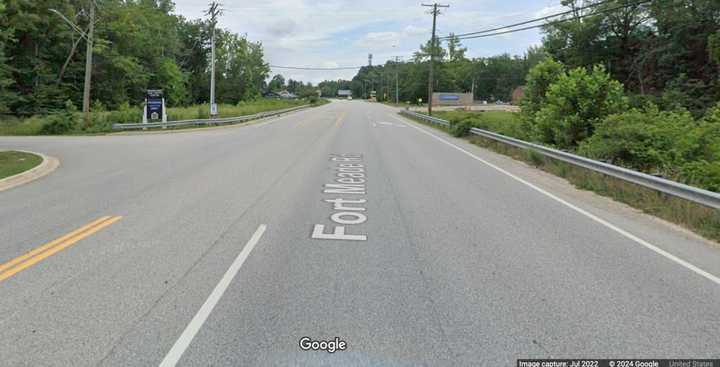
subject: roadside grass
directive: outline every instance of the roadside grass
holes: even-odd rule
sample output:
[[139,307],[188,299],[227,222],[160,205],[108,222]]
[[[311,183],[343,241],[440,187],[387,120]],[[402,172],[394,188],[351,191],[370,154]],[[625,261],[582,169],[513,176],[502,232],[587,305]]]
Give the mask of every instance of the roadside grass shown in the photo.
[[[260,100],[246,102],[242,101],[236,105],[226,104],[218,105],[219,118],[231,117],[254,114],[262,112],[288,108],[307,104],[307,101],[303,100],[260,99]],[[195,119],[205,119],[209,118],[209,104],[202,104],[188,107],[182,107],[168,108],[168,120],[171,121]]]
[[[97,110],[91,114],[91,123],[86,126],[82,121],[82,113],[75,113],[74,128],[66,132],[67,135],[101,134],[113,131],[112,124],[117,123],[137,123],[142,121],[142,109],[138,107],[132,107],[125,105],[116,110],[108,111]],[[218,105],[219,118],[233,117],[294,107],[309,104],[307,100],[260,99],[252,101],[242,101],[236,105],[228,104]],[[26,118],[20,118],[12,116],[0,117],[0,135],[41,135],[43,126],[50,121],[51,115],[44,116],[34,116]],[[168,107],[168,121],[199,119],[209,119],[209,104],[201,104],[185,107]],[[317,99],[313,105],[322,105],[330,102],[324,99]]]
[[310,102],[311,105],[316,106],[320,106],[331,103],[332,102],[328,99],[324,98],[319,98],[313,101],[312,99]]
[[[579,189],[587,190],[629,205],[646,213],[682,226],[706,238],[720,242],[720,210],[708,207],[686,200],[655,191],[647,188],[545,156],[534,150],[527,150],[519,148],[476,135],[471,135],[464,138],[474,144],[527,163],[546,172],[562,177]],[[449,129],[406,116],[405,117],[421,123],[449,133]]]
[[1,179],[18,174],[33,168],[40,164],[43,158],[38,155],[24,152],[12,151],[0,151],[0,179]]
[[436,111],[433,116],[455,123],[468,121],[474,127],[491,131],[508,136],[523,139],[527,139],[527,132],[522,123],[520,114],[514,112],[504,111],[476,111],[472,112],[464,111]]
[[7,117],[3,116],[0,116],[0,135],[38,135],[46,121],[43,117],[37,116],[22,119],[12,116]]

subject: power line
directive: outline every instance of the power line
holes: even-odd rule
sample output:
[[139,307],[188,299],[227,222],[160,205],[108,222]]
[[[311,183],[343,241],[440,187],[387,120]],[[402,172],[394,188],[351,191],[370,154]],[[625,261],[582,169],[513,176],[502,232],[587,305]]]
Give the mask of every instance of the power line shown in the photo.
[[597,3],[592,4],[578,8],[559,13],[549,15],[542,17],[529,20],[517,23],[504,26],[473,32],[458,34],[451,36],[445,36],[440,39],[448,39],[454,36],[461,37],[478,34],[493,32],[505,29],[510,28],[546,20],[560,16],[571,14],[575,12],[592,8],[602,5],[606,3],[614,1],[615,0],[605,0]]
[[[506,34],[518,32],[527,30],[540,28],[555,24],[563,23],[568,21],[572,21],[610,12],[631,6],[640,5],[654,1],[652,0],[645,0],[637,2],[623,5],[588,14],[582,15],[576,17],[559,20],[550,22],[543,24],[519,28],[509,30],[505,31],[492,33],[472,35],[463,37],[457,37],[461,40],[490,37]],[[508,28],[510,26],[499,28],[500,29]]]
[[317,70],[321,71],[326,70],[324,71],[331,70],[355,70],[363,67],[365,66],[359,66],[337,67],[309,67],[291,66],[287,66],[269,65],[269,67],[274,68],[284,69],[301,70]]
[[268,65],[270,68],[283,69],[299,70],[320,71],[348,70],[355,70],[360,69],[366,67],[374,68],[375,67],[383,67],[386,63],[391,62],[400,63],[396,58],[403,56],[393,56],[393,58],[389,59],[383,64],[371,65],[349,66],[331,67],[299,66],[290,66],[272,65]]

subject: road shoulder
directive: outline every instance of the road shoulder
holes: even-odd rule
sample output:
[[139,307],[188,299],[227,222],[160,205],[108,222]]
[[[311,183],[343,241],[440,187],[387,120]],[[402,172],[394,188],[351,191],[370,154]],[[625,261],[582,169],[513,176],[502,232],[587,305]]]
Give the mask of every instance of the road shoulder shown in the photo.
[[434,128],[426,126],[388,111],[398,120],[415,126],[429,134],[436,136],[481,157],[492,164],[501,167],[510,173],[519,177],[588,212],[653,244],[659,248],[677,256],[713,274],[720,274],[720,266],[718,262],[720,258],[720,244],[692,232],[678,225],[645,213],[628,205],[590,191],[579,189],[564,179],[533,167],[526,163],[492,151],[459,138],[455,138]]

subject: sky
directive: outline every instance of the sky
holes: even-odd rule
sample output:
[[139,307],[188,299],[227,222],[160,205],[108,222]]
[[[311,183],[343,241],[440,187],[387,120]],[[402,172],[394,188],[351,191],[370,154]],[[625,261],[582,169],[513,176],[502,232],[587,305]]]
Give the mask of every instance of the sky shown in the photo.
[[[391,0],[255,0],[221,0],[225,12],[219,20],[219,26],[245,36],[250,40],[262,42],[266,60],[270,65],[310,67],[338,67],[368,65],[368,54],[373,53],[373,65],[382,64],[396,56],[407,61],[417,49],[431,37],[432,17],[419,1]],[[562,11],[559,0],[451,0],[443,3],[449,5],[437,19],[437,36],[476,31],[510,24]],[[538,29],[487,38],[473,39],[463,41],[468,57],[492,56],[505,53],[522,55],[529,46],[540,44],[542,36]],[[356,74],[356,70],[329,71],[312,71],[272,68],[271,75],[279,73],[285,77],[315,84],[323,80],[350,79]],[[175,0],[176,13],[190,19],[202,18],[210,0]]]

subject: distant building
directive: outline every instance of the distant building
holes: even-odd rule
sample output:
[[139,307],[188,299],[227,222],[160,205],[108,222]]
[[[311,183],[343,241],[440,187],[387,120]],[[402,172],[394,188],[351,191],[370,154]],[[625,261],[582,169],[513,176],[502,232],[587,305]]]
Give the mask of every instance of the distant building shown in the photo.
[[519,86],[513,91],[512,96],[512,103],[513,105],[517,105],[521,102],[519,101],[524,97],[525,91],[525,87],[523,86]]
[[338,90],[337,92],[337,96],[343,98],[351,97],[352,95],[352,91],[350,90]]

